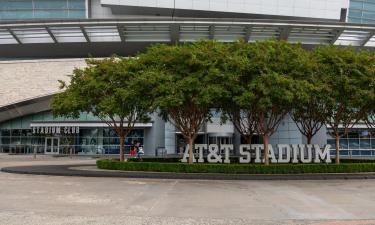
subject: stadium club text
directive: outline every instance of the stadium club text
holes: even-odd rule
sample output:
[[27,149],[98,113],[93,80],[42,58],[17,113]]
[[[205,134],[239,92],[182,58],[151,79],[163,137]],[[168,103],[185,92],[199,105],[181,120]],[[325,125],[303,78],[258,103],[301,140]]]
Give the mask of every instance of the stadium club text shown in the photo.
[[[323,149],[318,145],[292,144],[294,145],[282,144],[277,144],[275,150],[272,145],[269,145],[269,158],[271,163],[331,163],[330,153],[331,145],[325,145]],[[216,144],[196,144],[194,147],[193,162],[204,163],[206,162],[211,163],[231,163],[230,159],[230,155],[234,148],[234,146],[230,144],[221,144],[220,147]],[[264,144],[256,144],[248,145],[244,144],[239,146],[239,163],[264,163],[263,154]],[[187,145],[181,162],[188,162],[189,154],[188,147]],[[204,156],[205,151],[207,156],[205,158]]]

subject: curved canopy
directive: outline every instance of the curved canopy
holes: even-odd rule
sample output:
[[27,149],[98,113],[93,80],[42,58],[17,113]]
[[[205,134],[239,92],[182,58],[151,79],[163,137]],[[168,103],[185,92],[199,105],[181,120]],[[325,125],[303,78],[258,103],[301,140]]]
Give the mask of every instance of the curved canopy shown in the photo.
[[[375,44],[375,25],[334,22],[271,20],[244,20],[204,19],[146,20],[109,20],[105,19],[94,20],[47,21],[0,23],[0,51],[0,57],[6,57],[13,54],[10,47],[15,47],[15,52],[23,48],[30,51],[28,47],[34,45],[41,49],[45,46],[71,46],[72,50],[79,44],[93,47],[100,46],[112,46],[124,44],[133,45],[133,52],[139,51],[146,45],[158,42],[165,43],[188,42],[206,38],[215,39],[225,42],[229,42],[241,39],[251,42],[272,38],[287,40],[292,43],[300,43],[306,45],[330,44],[374,48]],[[87,54],[91,51],[86,48],[83,52]],[[65,52],[69,52],[69,48],[64,48]],[[53,48],[50,53],[53,57]],[[22,57],[22,52],[17,55]]]

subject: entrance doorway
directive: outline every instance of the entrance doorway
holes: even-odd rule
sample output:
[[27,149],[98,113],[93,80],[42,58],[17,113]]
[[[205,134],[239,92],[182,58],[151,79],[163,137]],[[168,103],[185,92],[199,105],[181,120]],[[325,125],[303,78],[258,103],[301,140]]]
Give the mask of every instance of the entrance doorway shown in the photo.
[[57,137],[46,137],[45,140],[45,154],[59,154],[59,145],[60,139]]

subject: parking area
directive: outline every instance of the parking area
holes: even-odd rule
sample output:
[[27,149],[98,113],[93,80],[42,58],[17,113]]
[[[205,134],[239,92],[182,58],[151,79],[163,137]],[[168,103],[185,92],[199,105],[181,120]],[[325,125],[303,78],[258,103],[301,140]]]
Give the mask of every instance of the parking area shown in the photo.
[[[119,178],[64,177],[0,173],[0,224],[138,224],[231,224],[235,225],[244,224],[375,224],[375,180],[342,180],[320,181],[222,181],[137,179]],[[47,156],[38,156],[36,160],[31,156],[18,156],[0,155],[0,167],[25,165],[74,164],[92,164],[96,160],[89,158],[55,158]]]

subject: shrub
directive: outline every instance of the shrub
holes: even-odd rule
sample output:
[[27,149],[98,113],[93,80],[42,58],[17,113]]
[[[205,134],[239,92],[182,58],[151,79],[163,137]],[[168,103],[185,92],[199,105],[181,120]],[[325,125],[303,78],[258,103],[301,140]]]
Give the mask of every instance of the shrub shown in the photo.
[[348,173],[371,172],[375,172],[375,163],[343,163],[339,165],[333,164],[272,164],[268,166],[261,164],[199,164],[171,163],[145,162],[123,162],[108,160],[98,160],[96,164],[98,168],[103,169],[130,171],[142,171],[165,172],[188,173],[213,173],[236,174],[293,174],[316,173]]

